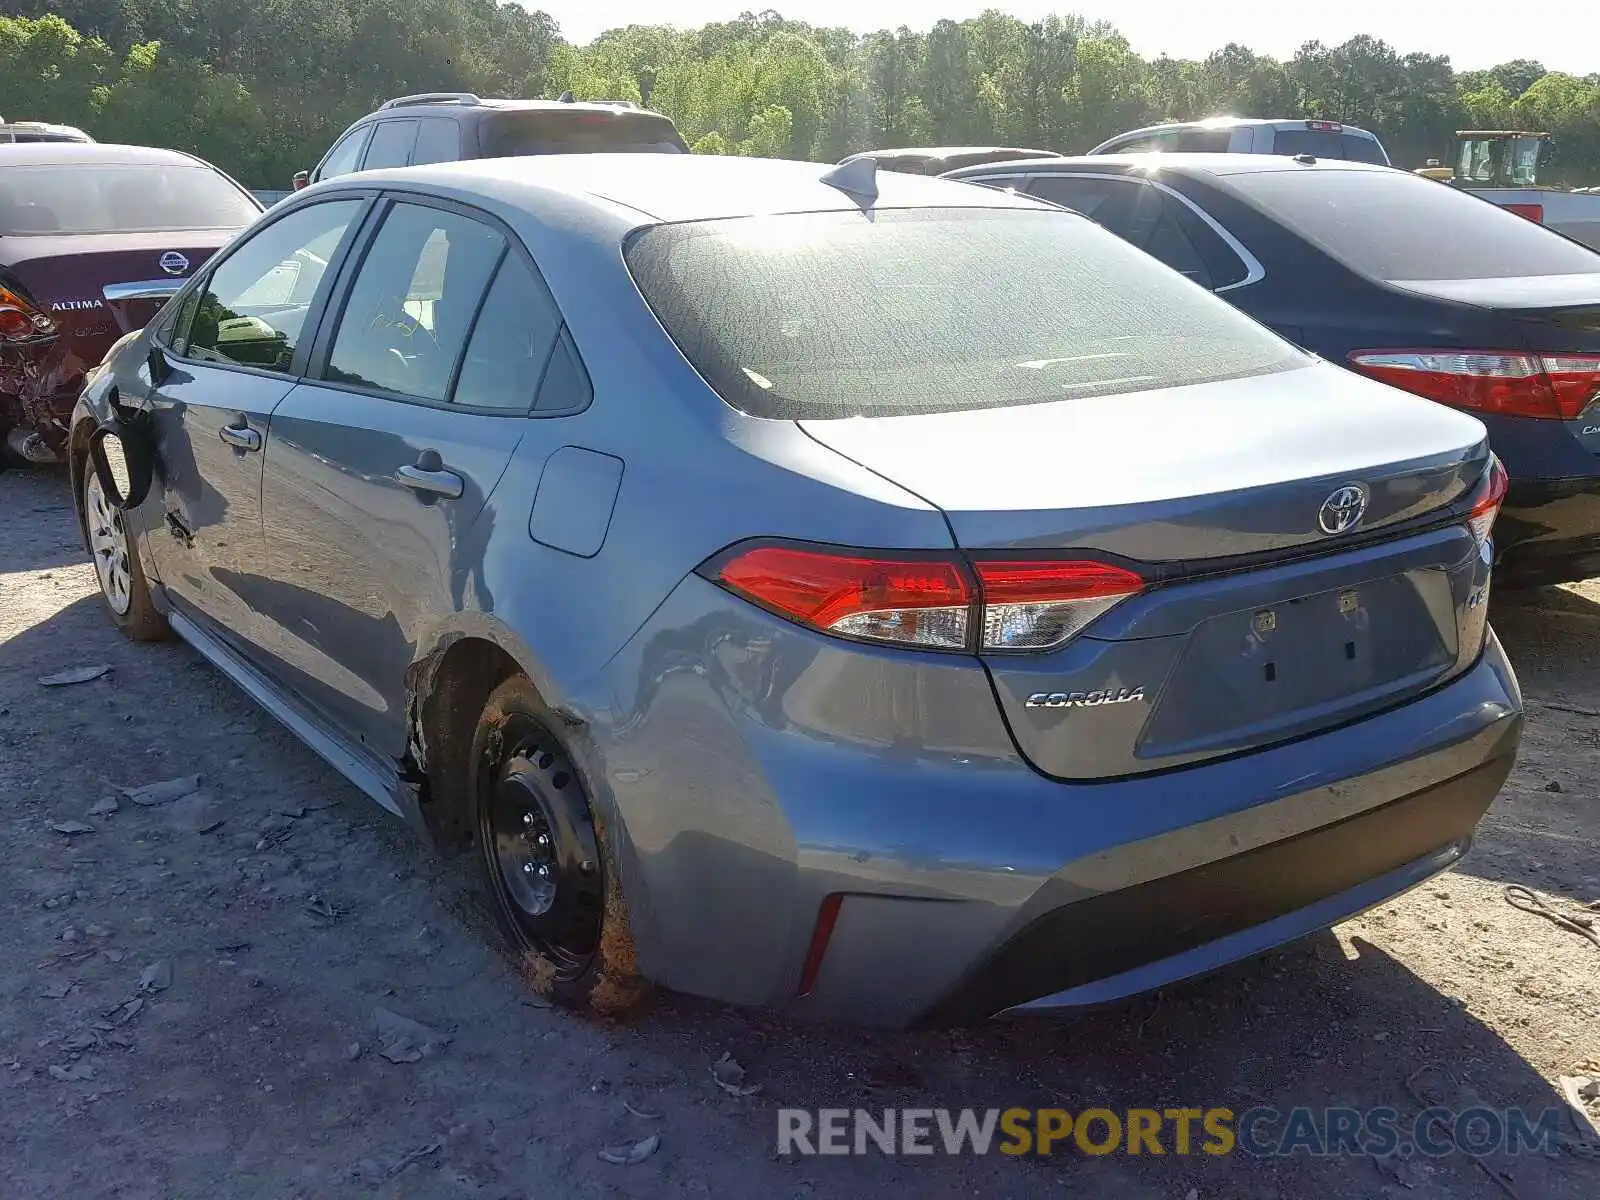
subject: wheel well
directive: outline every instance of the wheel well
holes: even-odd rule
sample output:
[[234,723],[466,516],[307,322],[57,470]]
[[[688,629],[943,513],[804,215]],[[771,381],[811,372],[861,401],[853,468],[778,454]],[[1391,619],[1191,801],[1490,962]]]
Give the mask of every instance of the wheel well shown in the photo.
[[439,852],[452,855],[471,846],[473,835],[472,799],[468,789],[471,751],[478,722],[488,698],[502,682],[522,672],[518,663],[497,644],[478,638],[461,638],[413,667],[411,683],[411,759],[424,770],[426,784],[421,811]]
[[74,511],[81,538],[87,548],[88,538],[83,496],[85,472],[87,468],[90,436],[94,428],[93,421],[81,420],[70,430],[68,452],[68,472],[74,500]]

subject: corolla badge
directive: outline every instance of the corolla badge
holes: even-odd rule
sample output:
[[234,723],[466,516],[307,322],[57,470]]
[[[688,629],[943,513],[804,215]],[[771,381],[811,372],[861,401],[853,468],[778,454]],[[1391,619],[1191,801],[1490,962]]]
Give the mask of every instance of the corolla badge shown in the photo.
[[1146,699],[1144,686],[1130,689],[1110,689],[1097,691],[1079,692],[1034,693],[1025,700],[1025,707],[1031,708],[1094,707],[1111,704],[1121,704],[1133,702],[1142,702]]
[[1369,494],[1364,485],[1352,484],[1337,489],[1323,502],[1318,515],[1318,527],[1326,534],[1332,535],[1346,532],[1354,528],[1364,516],[1368,504]]
[[174,276],[181,275],[188,271],[190,263],[186,256],[176,250],[170,250],[162,254],[158,262],[163,271]]

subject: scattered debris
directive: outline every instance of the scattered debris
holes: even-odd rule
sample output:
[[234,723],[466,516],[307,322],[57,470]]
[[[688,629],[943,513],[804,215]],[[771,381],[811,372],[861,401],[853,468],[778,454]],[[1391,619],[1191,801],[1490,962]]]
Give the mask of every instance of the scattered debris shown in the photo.
[[436,1154],[442,1149],[442,1143],[434,1142],[411,1151],[404,1155],[391,1166],[387,1173],[391,1177],[399,1174],[411,1165]]
[[41,998],[57,1000],[65,998],[72,990],[76,986],[74,981],[57,980],[42,984],[37,993]]
[[598,1151],[598,1157],[603,1161],[616,1165],[634,1165],[642,1162],[656,1152],[660,1144],[660,1134],[653,1134],[637,1142],[605,1147]]
[[1564,790],[1562,784],[1557,780],[1551,779],[1545,786],[1545,791],[1553,793],[1562,793]]
[[84,822],[75,820],[57,822],[50,827],[55,831],[68,836],[80,835],[95,832],[94,827]]
[[1413,1157],[1402,1157],[1397,1151],[1387,1154],[1374,1156],[1372,1162],[1382,1175],[1408,1189],[1414,1189],[1424,1182],[1420,1161]]
[[199,789],[200,775],[189,775],[132,788],[124,788],[121,793],[134,804],[148,807],[168,803],[194,793]]
[[69,926],[60,933],[60,940],[70,944],[78,942],[82,936],[80,932],[75,926]]
[[305,905],[306,911],[318,917],[331,921],[336,920],[340,915],[340,910],[318,894],[313,894],[308,897]]
[[73,1053],[80,1053],[95,1047],[100,1044],[100,1038],[97,1033],[90,1031],[79,1031],[63,1039],[62,1048]]
[[1585,1100],[1600,1098],[1600,1081],[1586,1076],[1561,1076],[1558,1081],[1560,1088],[1568,1103],[1568,1117],[1575,1129],[1587,1142],[1600,1142],[1600,1127],[1589,1113]]
[[177,799],[169,811],[168,823],[177,831],[204,834],[220,828],[225,822],[211,793],[203,790],[196,790]]
[[38,682],[44,687],[57,687],[77,685],[98,679],[109,673],[112,669],[109,664],[96,664],[71,668],[58,673],[39,677]]
[[309,810],[302,804],[280,806],[279,812],[286,816],[296,819],[303,818]]
[[124,1025],[141,1011],[145,1003],[143,997],[135,997],[104,1010],[105,1020],[93,1023],[95,1028],[108,1031]]
[[145,967],[140,976],[139,986],[140,992],[151,993],[166,990],[172,984],[172,966],[168,960],[159,960]]
[[733,1095],[743,1097],[753,1096],[762,1090],[762,1084],[745,1084],[746,1069],[726,1051],[711,1069],[712,1078],[719,1088]]
[[626,1100],[622,1100],[622,1104],[626,1111],[635,1116],[647,1120],[660,1120],[661,1114],[640,1109],[635,1107]]
[[1583,936],[1597,947],[1600,947],[1600,934],[1594,929],[1594,918],[1584,915],[1572,915],[1559,911],[1530,889],[1521,885],[1507,885],[1502,892],[1508,904],[1520,910],[1540,917],[1551,922],[1559,927]]
[[353,1062],[357,1060],[361,1057],[363,1050],[361,1042],[352,1042],[345,1047],[345,1057],[347,1061]]
[[102,938],[111,936],[111,931],[108,927],[95,923],[89,923],[84,928],[84,932],[91,937]]
[[1545,708],[1591,718],[1600,718],[1600,711],[1572,705],[1548,701],[1543,701],[1539,704]]
[[115,796],[107,796],[96,802],[88,811],[89,815],[102,816],[117,812],[120,806]]
[[415,1062],[434,1053],[449,1043],[450,1037],[421,1023],[381,1007],[373,1009],[374,1022],[381,1056],[390,1062],[398,1064]]
[[48,1067],[48,1072],[52,1078],[64,1082],[86,1081],[94,1077],[94,1068],[91,1064],[83,1062],[77,1062],[67,1066],[53,1064]]

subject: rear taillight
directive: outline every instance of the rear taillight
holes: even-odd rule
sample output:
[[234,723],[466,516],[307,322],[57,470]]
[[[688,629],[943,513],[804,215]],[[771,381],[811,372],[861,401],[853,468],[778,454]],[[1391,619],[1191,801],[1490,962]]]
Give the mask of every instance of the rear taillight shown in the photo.
[[1367,351],[1353,352],[1349,361],[1353,368],[1375,379],[1453,407],[1493,414],[1566,420],[1576,418],[1600,393],[1600,355],[1538,355],[1524,352],[1435,350]]
[[975,652],[1048,650],[1062,645],[1114,605],[1144,589],[1144,579],[1129,569],[1096,561],[1047,559],[966,561],[954,555],[930,554],[909,555],[768,544],[721,554],[701,571],[729,590],[789,620],[829,634],[873,642],[931,649]]
[[1477,499],[1469,513],[1468,524],[1476,540],[1481,544],[1489,540],[1493,526],[1508,490],[1508,475],[1498,458],[1492,456],[1488,476],[1483,486],[1482,493]]
[[1544,205],[1536,203],[1508,203],[1502,206],[1507,211],[1523,217],[1535,223],[1543,224],[1544,212]]
[[0,286],[0,342],[22,342],[51,337],[56,333],[56,326],[52,320],[27,299],[8,289]]
[[1092,561],[979,561],[974,564],[981,587],[983,605],[982,646],[985,650],[1040,650],[1063,644],[1112,606],[1142,590],[1145,582],[1138,574],[1118,566]]

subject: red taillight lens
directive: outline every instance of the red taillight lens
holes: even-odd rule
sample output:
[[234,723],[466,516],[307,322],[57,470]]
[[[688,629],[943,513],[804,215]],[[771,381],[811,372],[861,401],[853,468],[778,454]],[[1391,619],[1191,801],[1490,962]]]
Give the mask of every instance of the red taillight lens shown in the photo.
[[1144,580],[1137,574],[1120,566],[1091,561],[1029,561],[979,561],[974,564],[980,583],[983,603],[982,646],[985,650],[1034,650],[1050,648],[1064,643],[1112,606],[1144,589]]
[[822,630],[850,637],[943,649],[964,649],[968,645],[973,593],[968,577],[956,562],[933,558],[912,559],[768,546],[748,550],[720,566],[716,577],[728,588],[794,621]]
[[1600,355],[1542,356],[1523,352],[1406,350],[1402,351],[1359,351],[1350,356],[1351,367],[1378,380],[1453,407],[1494,414],[1567,420],[1577,417],[1600,392]]
[[1544,208],[1542,204],[1532,203],[1509,203],[1502,206],[1507,211],[1523,217],[1533,222],[1543,224]]
[[1142,577],[1127,569],[1099,562],[1070,560],[978,561],[969,566],[954,556],[905,557],[889,554],[767,545],[738,552],[704,572],[728,589],[784,617],[823,632],[870,641],[943,650],[1034,651],[1061,646],[1109,608],[1144,588]]
[[1507,493],[1509,480],[1507,473],[1497,457],[1492,457],[1487,481],[1483,494],[1475,503],[1469,514],[1468,523],[1479,544],[1489,540],[1493,525]]
[[0,287],[0,341],[20,341],[51,336],[57,331],[54,322],[29,301],[8,289]]

